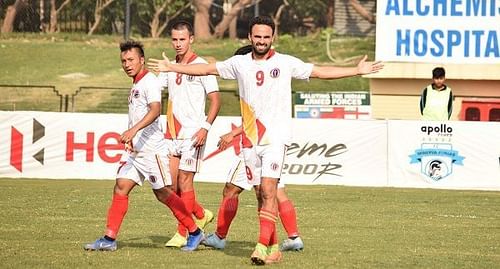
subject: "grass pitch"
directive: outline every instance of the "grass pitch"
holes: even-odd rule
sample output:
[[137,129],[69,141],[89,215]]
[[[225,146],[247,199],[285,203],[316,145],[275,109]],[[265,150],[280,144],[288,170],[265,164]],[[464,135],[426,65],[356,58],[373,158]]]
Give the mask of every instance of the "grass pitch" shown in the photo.
[[[288,185],[288,194],[297,207],[299,229],[304,240],[305,248],[303,252],[285,253],[283,263],[270,266],[278,268],[500,268],[500,192],[495,192],[351,187],[331,186],[310,186]],[[249,257],[257,239],[258,228],[254,194],[247,191],[241,195],[239,211],[231,227],[225,251],[210,250],[203,247],[192,253],[183,253],[177,249],[168,249],[162,246],[175,232],[176,224],[168,209],[156,201],[148,185],[136,188],[131,195],[130,206],[119,235],[118,250],[114,252],[85,252],[82,246],[102,235],[114,181],[82,180],[6,179],[0,179],[0,203],[1,209],[0,232],[0,268],[161,268],[235,268],[250,267]],[[221,198],[222,184],[196,183],[197,197],[204,206],[216,213]],[[280,239],[284,239],[285,235],[282,226],[278,223]],[[215,221],[206,228],[211,233],[215,228]]]

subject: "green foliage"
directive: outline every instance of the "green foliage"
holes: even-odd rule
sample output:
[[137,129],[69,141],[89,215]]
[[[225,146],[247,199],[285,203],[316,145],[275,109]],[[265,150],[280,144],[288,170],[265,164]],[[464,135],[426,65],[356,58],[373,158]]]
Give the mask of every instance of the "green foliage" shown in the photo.
[[320,33],[321,35],[321,40],[323,41],[332,36],[335,35],[335,29],[329,27],[327,28],[321,29]]
[[[305,243],[304,252],[284,253],[284,261],[271,267],[276,268],[465,268],[497,268],[500,263],[498,223],[500,223],[500,192],[434,190],[424,189],[369,188],[353,187],[287,185],[288,194],[296,206],[300,233]],[[118,250],[114,252],[85,252],[82,247],[84,243],[92,241],[103,234],[114,181],[110,180],[84,180],[0,179],[0,205],[2,212],[0,223],[0,263],[3,268],[89,268],[94,267],[131,268],[251,268],[249,258],[258,236],[255,195],[246,191],[240,196],[239,209],[228,236],[227,248],[223,251],[210,250],[203,247],[192,253],[183,253],[177,249],[166,249],[163,245],[176,232],[176,222],[168,209],[157,201],[147,183],[142,187],[137,187],[131,194],[129,210],[119,233]],[[207,183],[196,183],[197,199],[203,206],[216,213],[221,200],[223,184]],[[286,236],[279,221],[277,225],[280,240]],[[215,221],[206,228],[211,233],[215,230]]]
[[[132,19],[131,19],[134,23],[132,25],[132,31],[137,34],[143,37],[150,37],[150,24],[153,18],[154,13],[159,7],[165,3],[167,4],[165,11],[160,14],[160,19],[162,23],[167,20],[171,20],[171,17],[186,4],[186,0],[157,0],[153,1],[132,1],[131,8],[134,12],[131,12]],[[192,13],[191,9],[186,9],[182,14],[181,18],[187,19],[185,17],[191,18],[193,14]],[[161,36],[169,36],[168,29],[167,27]]]

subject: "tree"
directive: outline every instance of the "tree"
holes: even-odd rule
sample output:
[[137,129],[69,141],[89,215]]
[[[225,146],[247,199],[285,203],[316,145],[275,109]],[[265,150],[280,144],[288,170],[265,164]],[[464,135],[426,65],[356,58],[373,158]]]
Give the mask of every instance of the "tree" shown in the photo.
[[102,19],[102,14],[105,9],[112,3],[115,1],[113,0],[96,0],[96,3],[94,13],[94,22],[90,30],[89,29],[88,35],[92,35],[97,29]]
[[295,0],[286,0],[289,4],[289,9],[293,12],[294,16],[283,16],[281,19],[281,25],[285,26],[290,25],[296,25],[296,32],[300,31],[307,32],[315,29],[318,27],[322,27],[327,26],[326,22],[331,18],[333,26],[333,8],[335,5],[336,0],[313,0],[309,1]]
[[192,0],[193,5],[195,9],[194,22],[194,32],[196,39],[210,39],[212,36],[210,29],[210,21],[209,10],[212,4],[213,0]]
[[289,4],[287,0],[283,0],[283,2],[278,8],[274,15],[272,17],[276,27],[275,31],[275,35],[278,36],[279,32],[279,28],[281,17],[282,14],[284,9],[289,6]]
[[[218,38],[220,38],[224,37],[224,34],[229,27],[231,23],[234,23],[236,19],[239,12],[248,5],[252,4],[255,0],[236,0],[236,3],[232,2],[228,9],[225,13],[222,20],[217,25],[215,28],[214,32],[214,36]],[[229,36],[233,38],[236,37],[236,33],[234,33],[234,36]],[[258,3],[262,0],[257,0]]]
[[[151,37],[158,38],[163,33],[169,22],[173,19],[177,17],[185,10],[191,6],[190,2],[181,3],[185,1],[165,0],[158,0],[153,2],[153,15],[151,20],[149,24],[150,28]],[[178,6],[180,3],[182,6]]]
[[26,8],[28,4],[26,0],[16,0],[13,4],[8,6],[6,10],[5,17],[2,25],[1,32],[4,33],[12,32],[14,28],[14,22],[16,18],[17,13],[23,8]]
[[329,27],[333,28],[335,16],[334,17],[335,9],[335,0],[328,0],[327,5],[327,11],[325,16],[326,18],[326,26]]
[[358,14],[363,18],[369,22],[373,24],[375,24],[375,16],[374,16],[360,4],[358,0],[349,0],[350,5],[351,5]]
[[[50,23],[49,32],[52,33],[53,33],[59,30],[58,27],[58,16],[60,12],[66,5],[70,3],[71,0],[65,0],[59,7],[58,9],[56,6],[56,0],[50,0],[51,5],[50,14]],[[43,1],[44,0],[40,1],[43,2]]]

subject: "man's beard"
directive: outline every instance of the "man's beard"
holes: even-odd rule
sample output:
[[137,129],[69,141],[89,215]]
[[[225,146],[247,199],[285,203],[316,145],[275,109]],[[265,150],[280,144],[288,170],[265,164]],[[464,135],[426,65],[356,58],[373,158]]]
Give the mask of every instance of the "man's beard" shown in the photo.
[[271,46],[269,46],[262,52],[258,51],[254,45],[252,48],[254,54],[258,56],[263,56],[267,54],[271,48]]

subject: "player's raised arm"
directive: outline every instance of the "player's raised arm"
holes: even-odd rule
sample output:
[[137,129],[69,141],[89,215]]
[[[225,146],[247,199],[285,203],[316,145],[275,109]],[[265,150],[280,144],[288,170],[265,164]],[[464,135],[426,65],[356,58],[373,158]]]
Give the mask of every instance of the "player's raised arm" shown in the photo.
[[189,75],[199,76],[214,75],[218,75],[215,63],[203,64],[197,64],[183,65],[171,63],[165,53],[164,51],[162,54],[163,59],[159,60],[159,59],[150,58],[147,64],[149,69],[155,72],[172,72],[181,73]]
[[367,55],[365,55],[361,61],[360,61],[356,67],[348,67],[326,66],[314,66],[310,77],[313,77],[323,79],[334,79],[354,76],[375,73],[379,71],[384,67],[383,63],[379,61],[375,62],[367,62]]

